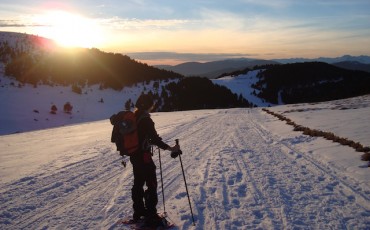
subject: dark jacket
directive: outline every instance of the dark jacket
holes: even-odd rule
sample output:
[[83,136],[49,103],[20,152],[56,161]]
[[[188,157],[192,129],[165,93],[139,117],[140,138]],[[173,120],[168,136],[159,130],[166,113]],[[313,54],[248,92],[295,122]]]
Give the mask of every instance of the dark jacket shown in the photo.
[[148,112],[144,111],[137,110],[135,113],[138,122],[137,125],[139,141],[140,146],[141,146],[140,150],[142,153],[145,152],[150,152],[150,145],[155,145],[164,150],[168,148],[169,146],[165,143],[163,142],[161,137],[158,134],[155,128],[155,125]]

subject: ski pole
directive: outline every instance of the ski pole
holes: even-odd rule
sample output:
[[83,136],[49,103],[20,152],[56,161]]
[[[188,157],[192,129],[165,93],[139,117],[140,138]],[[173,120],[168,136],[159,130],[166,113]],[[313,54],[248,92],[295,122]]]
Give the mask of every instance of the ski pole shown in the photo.
[[163,202],[164,212],[164,216],[168,216],[167,215],[165,207],[165,200],[164,191],[163,180],[162,169],[161,156],[160,152],[160,148],[158,148],[159,156],[160,170],[161,182],[162,192]]
[[[184,171],[181,157],[182,152],[183,151],[179,150],[179,155],[178,155],[179,157],[182,170],[184,180],[185,184],[186,190],[187,195],[190,209],[192,217],[193,225],[195,226],[194,216],[193,214],[190,198],[187,185],[186,179]],[[176,145],[179,145],[179,141],[178,139],[174,140],[176,141]]]

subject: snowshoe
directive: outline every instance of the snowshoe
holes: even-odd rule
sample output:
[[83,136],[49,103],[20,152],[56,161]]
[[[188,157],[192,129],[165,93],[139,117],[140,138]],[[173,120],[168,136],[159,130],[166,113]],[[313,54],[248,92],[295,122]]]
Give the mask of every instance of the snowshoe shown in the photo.
[[161,214],[159,214],[151,217],[147,217],[145,221],[140,227],[136,228],[138,230],[160,230],[169,229],[175,225],[168,220],[167,220],[165,215]]

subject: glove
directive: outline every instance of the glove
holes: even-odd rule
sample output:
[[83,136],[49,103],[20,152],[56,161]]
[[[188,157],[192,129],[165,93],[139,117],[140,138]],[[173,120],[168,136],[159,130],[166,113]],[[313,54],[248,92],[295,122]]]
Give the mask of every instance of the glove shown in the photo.
[[183,153],[181,152],[183,151],[179,150],[175,152],[171,152],[171,157],[175,159],[175,158],[181,154]]

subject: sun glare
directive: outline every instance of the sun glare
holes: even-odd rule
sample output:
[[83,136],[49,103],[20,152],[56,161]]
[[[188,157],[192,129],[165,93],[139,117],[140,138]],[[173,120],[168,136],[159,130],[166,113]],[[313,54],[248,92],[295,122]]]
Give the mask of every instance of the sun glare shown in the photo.
[[91,19],[86,18],[77,14],[70,13],[65,11],[50,11],[46,13],[37,17],[36,18],[36,22],[43,25],[37,33],[42,36],[50,38],[56,41],[59,45],[67,47],[86,47],[84,48],[97,47],[102,41],[102,34],[98,25]]

